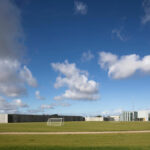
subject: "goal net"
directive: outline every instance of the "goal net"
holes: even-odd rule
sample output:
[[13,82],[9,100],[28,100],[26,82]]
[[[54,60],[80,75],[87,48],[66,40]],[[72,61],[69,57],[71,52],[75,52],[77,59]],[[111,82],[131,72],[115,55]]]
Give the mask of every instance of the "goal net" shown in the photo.
[[50,126],[60,126],[64,125],[64,118],[49,118],[47,122],[47,125]]

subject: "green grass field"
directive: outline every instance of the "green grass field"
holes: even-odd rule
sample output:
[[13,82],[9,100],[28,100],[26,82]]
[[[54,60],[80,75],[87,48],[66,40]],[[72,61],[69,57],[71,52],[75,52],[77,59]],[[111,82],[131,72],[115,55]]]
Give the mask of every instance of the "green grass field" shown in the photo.
[[55,149],[53,150],[64,149],[68,150],[71,149],[77,149],[81,150],[88,149],[100,149],[104,150],[108,149],[112,150],[113,149],[122,150],[122,149],[126,150],[130,149],[137,150],[149,150],[150,148],[150,135],[149,133],[146,133],[142,134],[119,134],[99,135],[0,135],[0,149],[9,150],[16,150],[20,149],[29,150],[40,150]]
[[13,131],[22,132],[27,132],[25,131],[31,132],[29,131],[36,132],[62,132],[73,131],[71,132],[78,131],[82,132],[87,131],[119,131],[136,130],[150,130],[150,122],[65,122],[65,125],[60,127],[58,126],[47,126],[46,123],[16,123],[4,124],[0,124],[0,132],[6,132],[4,131],[15,132]]
[[[118,134],[86,135],[0,135],[0,150],[150,150],[150,133],[138,133],[136,134]],[[0,124],[0,132],[8,131],[9,132],[15,131],[22,132],[20,131],[28,132],[32,131],[39,132],[37,131],[44,132],[49,131],[49,132],[53,131],[57,132],[66,131],[107,131],[142,130],[150,130],[150,122],[67,122],[64,126],[56,127],[46,126],[46,123],[24,123]]]

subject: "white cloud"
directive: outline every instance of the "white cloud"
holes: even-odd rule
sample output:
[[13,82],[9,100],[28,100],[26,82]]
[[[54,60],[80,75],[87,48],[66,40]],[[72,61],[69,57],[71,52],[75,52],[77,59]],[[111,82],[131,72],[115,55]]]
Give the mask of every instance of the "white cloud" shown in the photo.
[[35,87],[37,84],[36,80],[32,75],[31,71],[25,65],[23,68],[23,65],[21,61],[22,57],[22,53],[23,53],[25,48],[24,43],[24,35],[21,24],[21,18],[19,9],[16,6],[13,2],[14,1],[6,0],[1,0],[0,3],[0,94],[3,95],[10,97],[16,97],[24,95],[28,92],[25,85],[27,84],[30,86]]
[[0,90],[0,94],[2,94],[9,97],[16,97],[21,96],[26,94],[26,92],[25,83],[26,83],[31,86],[35,86],[36,84],[36,80],[32,75],[29,69],[25,66],[22,69],[20,62],[16,60],[12,59],[4,58],[0,58]]
[[23,103],[21,99],[18,99],[14,100],[11,102],[6,101],[3,97],[0,96],[0,112],[3,113],[14,113],[19,111],[19,108],[23,108],[28,107],[28,105],[24,103]]
[[124,33],[123,27],[122,27],[118,29],[113,29],[112,32],[112,34],[122,41],[126,41],[127,39],[127,38]]
[[84,3],[80,1],[75,1],[74,4],[75,14],[77,14],[86,15],[88,10],[88,8],[87,4]]
[[140,56],[135,54],[122,56],[123,57],[118,58],[118,56],[113,54],[104,52],[100,52],[99,55],[99,63],[102,68],[107,69],[108,69],[108,75],[113,78],[115,79],[119,79],[126,78],[131,76],[138,71],[140,71],[146,73],[150,73],[150,55],[148,55],[144,57],[141,59]]
[[92,51],[86,51],[88,52],[84,52],[82,55],[82,56],[81,60],[84,61],[82,62],[89,61],[94,58],[94,55],[90,52]]
[[27,67],[28,66],[24,66],[20,73],[20,74],[24,81],[26,81],[28,84],[29,85],[33,87],[36,87],[37,86],[37,82],[35,78],[33,76],[31,72]]
[[16,99],[15,101],[14,99],[12,103],[16,106],[19,107],[25,107],[23,108],[28,107],[28,105],[24,103],[23,103],[21,99]]
[[142,18],[142,23],[145,24],[150,21],[150,0],[143,0],[142,6],[144,10],[144,16]]
[[95,100],[99,98],[98,93],[98,83],[93,80],[88,80],[88,76],[86,72],[78,69],[75,64],[76,63],[69,64],[68,61],[63,62],[65,63],[52,63],[51,65],[55,70],[60,72],[64,77],[61,76],[57,77],[56,82],[54,86],[56,87],[54,88],[59,88],[65,86],[69,88],[65,91],[65,93],[59,96],[57,96],[53,99],[58,100],[66,99],[81,100]]
[[44,97],[40,95],[40,91],[36,91],[35,94],[36,98],[40,100],[45,100],[45,97]]
[[104,66],[108,66],[116,62],[118,58],[117,56],[111,53],[101,52],[99,54],[100,58],[99,63],[103,69],[104,68],[106,67]]

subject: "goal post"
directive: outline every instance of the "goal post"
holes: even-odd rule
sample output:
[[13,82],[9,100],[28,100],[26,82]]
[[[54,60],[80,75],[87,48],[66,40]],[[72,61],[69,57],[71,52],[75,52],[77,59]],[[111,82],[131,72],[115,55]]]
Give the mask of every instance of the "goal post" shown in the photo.
[[60,126],[64,125],[64,118],[49,118],[47,122],[47,125],[50,126]]

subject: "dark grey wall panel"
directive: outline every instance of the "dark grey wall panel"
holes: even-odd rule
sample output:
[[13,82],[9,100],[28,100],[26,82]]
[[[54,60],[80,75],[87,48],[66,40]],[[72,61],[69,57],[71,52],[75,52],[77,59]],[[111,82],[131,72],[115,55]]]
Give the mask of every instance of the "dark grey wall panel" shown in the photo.
[[53,115],[31,115],[15,114],[8,114],[8,121],[9,123],[22,122],[47,122],[48,118],[64,118],[64,121],[83,121],[85,120],[84,117],[80,116],[58,116],[57,114]]

